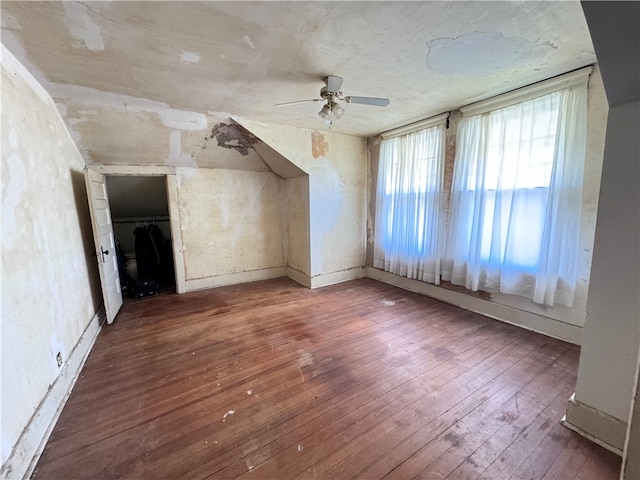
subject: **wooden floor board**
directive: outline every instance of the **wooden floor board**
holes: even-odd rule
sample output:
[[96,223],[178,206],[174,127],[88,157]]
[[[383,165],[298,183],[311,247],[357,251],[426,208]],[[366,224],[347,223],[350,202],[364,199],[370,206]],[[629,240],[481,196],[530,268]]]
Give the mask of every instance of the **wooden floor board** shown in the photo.
[[[544,366],[544,358],[538,358],[538,362],[534,362],[534,358],[526,357],[521,360],[513,359],[514,366],[496,378],[489,384],[490,388],[479,391],[477,398],[471,397],[473,402],[471,410],[455,417],[452,421],[445,423],[444,427],[434,431],[434,435],[429,437],[429,443],[425,442],[420,446],[420,442],[413,441],[411,450],[419,452],[399,468],[389,465],[395,469],[391,475],[392,478],[402,478],[404,472],[416,471],[416,467],[420,465],[424,468],[450,447],[458,447],[461,442],[465,431],[471,432],[484,417],[487,413],[495,410],[506,400],[511,398]],[[414,440],[409,437],[404,443]],[[403,445],[398,449],[402,450]]]
[[[541,413],[553,400],[559,398],[561,402],[566,402],[566,395],[570,395],[571,391],[562,393],[564,389],[562,369],[549,369],[544,375],[536,378],[538,382],[531,384],[529,389],[523,391],[516,396],[507,409],[496,418],[494,425],[498,427],[495,431],[483,425],[483,431],[490,433],[484,441],[474,438],[464,448],[463,452],[464,461],[449,474],[449,478],[477,478],[491,467],[497,468],[501,466],[500,460],[504,460],[504,455],[522,455],[522,451],[517,450],[517,440],[528,436],[527,430],[531,424],[538,420],[542,422]],[[558,412],[557,421],[563,416]],[[469,450],[477,446],[470,454]],[[508,474],[502,476],[508,479]]]
[[[495,410],[505,401],[518,392],[529,379],[545,368],[544,356],[530,357],[522,347],[510,351],[503,351],[504,359],[503,364],[508,367],[493,378],[484,386],[465,398],[453,408],[438,417],[436,422],[423,426],[419,424],[414,425],[415,433],[407,432],[400,435],[398,444],[384,455],[384,444],[380,444],[381,455],[377,461],[362,472],[361,476],[364,477],[374,471],[389,473],[389,478],[403,478],[414,475],[427,465],[429,461],[437,458],[437,453],[447,449],[462,436],[460,432],[473,429],[486,414],[486,412]],[[411,454],[411,460],[399,466],[403,458],[407,459],[407,454]],[[422,449],[422,454],[427,453],[426,457],[417,453]],[[455,399],[455,393],[449,396]]]
[[590,472],[602,479],[616,479],[621,460],[558,424],[575,384],[579,348],[365,278],[312,291],[284,278],[179,295],[166,295],[126,302],[115,324],[102,330],[36,468],[33,478],[59,479],[158,478],[229,479],[474,478],[588,478]]
[[[374,353],[374,358],[371,358],[370,365],[370,371],[378,377],[385,375],[396,381],[403,378],[407,379],[415,377],[415,373],[407,377],[407,369],[412,368],[422,368],[424,371],[425,361],[429,359],[428,355],[423,356],[422,361],[415,361],[413,353],[423,346],[408,339],[407,346],[402,352],[402,356],[398,357],[394,359],[396,369],[402,368],[403,372],[394,372],[387,368],[394,365],[381,361],[376,364],[375,360],[380,358],[379,353]],[[362,404],[369,398],[369,394],[374,392],[373,387],[378,387],[376,392],[382,392],[381,388],[382,384],[377,380],[368,383],[371,384],[358,393],[363,387],[356,383],[349,377],[345,385],[350,390],[340,394],[341,399],[349,399],[353,397],[357,400],[360,394],[359,402]],[[321,419],[310,429],[311,433],[321,426],[327,419]],[[345,409],[345,405],[341,405],[341,410],[334,409],[331,413],[334,417]],[[412,359],[412,363],[399,363],[395,360],[403,358],[406,360]],[[362,379],[367,377],[367,372],[362,369],[362,375],[358,376]],[[304,413],[303,418],[308,418],[314,412]],[[393,344],[384,344],[384,349],[388,348],[393,348]],[[331,402],[335,404],[340,398],[334,397]],[[314,406],[314,411],[321,407],[321,404]],[[273,450],[275,444],[270,444],[268,448]],[[341,359],[350,363],[349,357]],[[436,338],[444,340],[441,336]],[[401,388],[407,388],[405,384]],[[304,427],[309,430],[309,426]],[[280,438],[279,443],[283,442]]]

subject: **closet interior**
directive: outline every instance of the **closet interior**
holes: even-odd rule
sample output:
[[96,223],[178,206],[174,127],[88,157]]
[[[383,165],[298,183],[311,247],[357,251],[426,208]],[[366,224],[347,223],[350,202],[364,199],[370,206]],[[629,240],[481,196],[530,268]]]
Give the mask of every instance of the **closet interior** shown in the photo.
[[175,292],[175,281],[168,202],[165,176],[148,177],[140,176],[107,176],[106,180],[111,212],[114,234],[117,246],[118,263],[120,272],[120,279],[123,295],[136,298],[154,294]]

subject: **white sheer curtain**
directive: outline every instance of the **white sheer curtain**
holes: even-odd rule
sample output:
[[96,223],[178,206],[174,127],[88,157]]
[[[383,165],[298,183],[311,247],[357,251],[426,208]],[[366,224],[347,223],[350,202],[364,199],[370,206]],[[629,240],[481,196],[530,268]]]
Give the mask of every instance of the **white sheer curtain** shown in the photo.
[[381,144],[377,186],[375,233],[374,266],[398,275],[433,283],[439,283],[442,243],[441,238],[444,231],[443,196],[444,135],[445,125],[439,125],[399,137],[383,140]]
[[525,296],[537,303],[572,305],[577,279],[581,203],[586,137],[586,85],[579,85],[490,112],[461,119],[458,130],[450,213],[442,277],[474,291],[480,289]]

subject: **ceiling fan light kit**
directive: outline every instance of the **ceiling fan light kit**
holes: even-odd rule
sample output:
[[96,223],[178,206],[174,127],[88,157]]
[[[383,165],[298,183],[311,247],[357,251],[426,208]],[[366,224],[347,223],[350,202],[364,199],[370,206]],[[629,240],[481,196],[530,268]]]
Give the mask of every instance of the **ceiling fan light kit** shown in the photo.
[[332,100],[327,102],[318,114],[322,119],[331,121],[340,119],[343,115],[345,111],[337,102]]
[[325,86],[320,89],[320,98],[282,103],[274,105],[275,107],[286,106],[309,102],[324,101],[325,103],[318,115],[327,122],[331,126],[332,122],[339,119],[344,115],[345,111],[339,104],[337,100],[343,101],[347,103],[352,103],[384,107],[389,104],[389,99],[385,98],[350,96],[344,96],[341,89],[343,81],[343,77],[333,76],[328,76],[324,78]]

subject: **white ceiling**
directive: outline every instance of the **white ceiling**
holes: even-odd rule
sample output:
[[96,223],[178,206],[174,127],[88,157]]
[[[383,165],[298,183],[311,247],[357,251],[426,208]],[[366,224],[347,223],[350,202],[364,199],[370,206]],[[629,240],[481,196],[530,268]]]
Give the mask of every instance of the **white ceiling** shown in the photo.
[[365,137],[578,68],[597,60],[579,1],[547,2],[393,2],[11,2],[2,0],[2,43],[36,76],[55,99],[107,98],[114,102],[140,101],[222,117],[231,116],[318,129],[326,128],[318,115],[320,102],[273,109],[275,103],[318,97],[324,75],[342,75],[344,94],[389,97],[390,105],[385,108],[351,104],[345,105],[346,115],[332,126],[333,131]]

